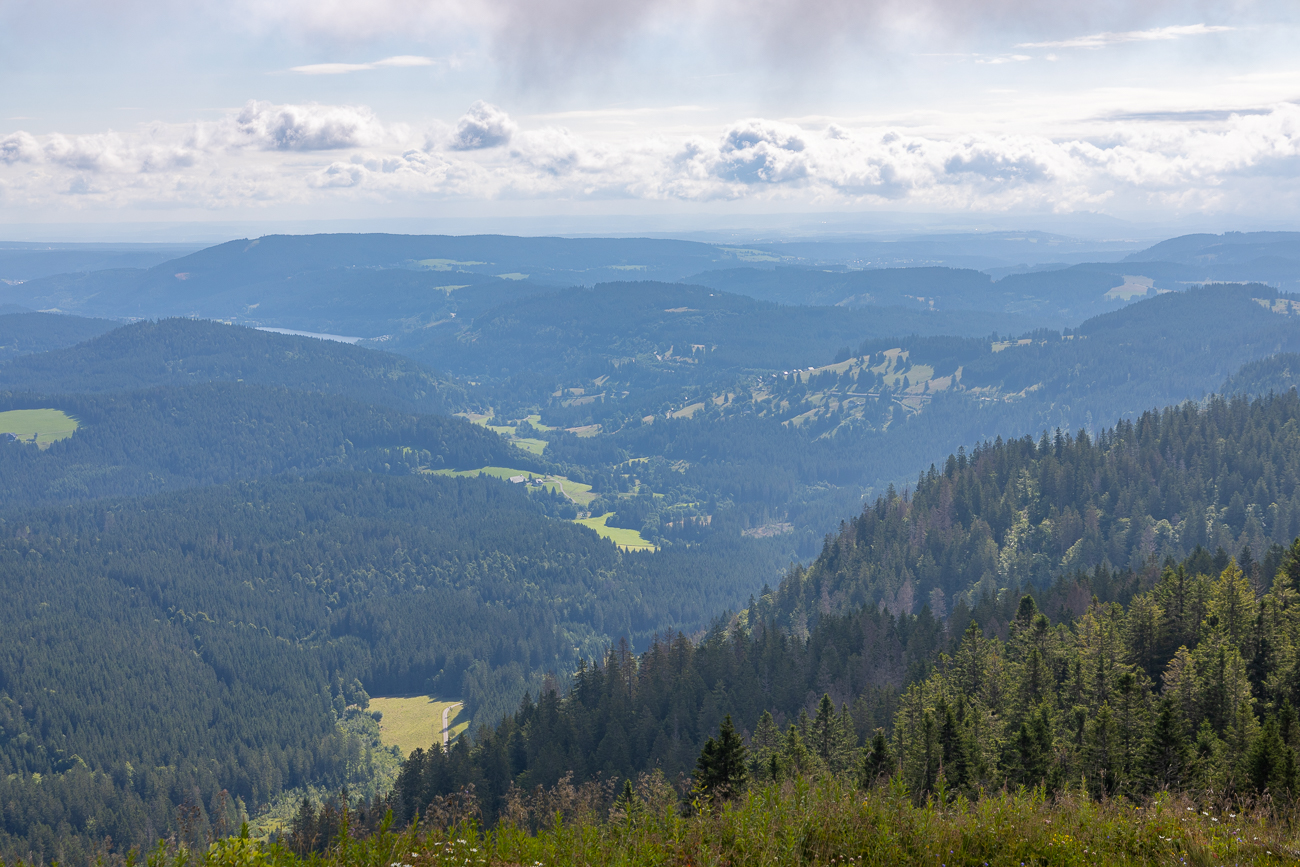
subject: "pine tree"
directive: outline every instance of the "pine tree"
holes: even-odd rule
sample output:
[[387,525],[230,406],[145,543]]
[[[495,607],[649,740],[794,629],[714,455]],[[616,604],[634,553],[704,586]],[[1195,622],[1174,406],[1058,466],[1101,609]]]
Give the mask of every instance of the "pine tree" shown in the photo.
[[698,790],[711,801],[716,803],[734,798],[743,790],[748,778],[746,766],[746,748],[734,727],[729,713],[722,721],[717,739],[710,737],[704,746],[697,761],[695,784]]
[[1166,696],[1161,700],[1154,724],[1142,758],[1142,769],[1146,786],[1150,790],[1177,790],[1184,783],[1190,759],[1190,749],[1181,716],[1172,697]]
[[870,787],[893,774],[896,766],[894,757],[883,729],[877,728],[873,736],[868,750],[864,758],[863,767],[863,777],[862,781],[865,786]]
[[753,778],[757,780],[775,780],[779,774],[779,756],[782,746],[782,738],[769,710],[764,712],[750,740],[751,769]]

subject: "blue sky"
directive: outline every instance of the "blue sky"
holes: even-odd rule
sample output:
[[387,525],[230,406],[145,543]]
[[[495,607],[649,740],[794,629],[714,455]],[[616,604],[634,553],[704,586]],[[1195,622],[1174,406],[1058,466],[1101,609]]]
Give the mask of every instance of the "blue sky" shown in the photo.
[[578,0],[190,2],[0,2],[0,223],[123,222],[639,215],[700,220],[712,215],[898,212],[1005,215],[1097,213],[1137,222],[1293,226],[1300,217],[1300,24],[1293,2],[1046,3],[1023,0],[829,0],[816,4],[779,0]]

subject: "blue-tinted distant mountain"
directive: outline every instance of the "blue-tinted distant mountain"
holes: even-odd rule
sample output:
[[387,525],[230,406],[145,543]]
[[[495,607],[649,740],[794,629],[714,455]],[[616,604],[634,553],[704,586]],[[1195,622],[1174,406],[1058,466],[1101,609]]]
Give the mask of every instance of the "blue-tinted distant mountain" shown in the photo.
[[[1072,327],[1091,317],[1165,290],[1180,290],[1193,281],[1194,268],[1166,263],[1120,264],[1095,263],[1008,275],[996,281],[980,271],[942,267],[889,268],[845,271],[780,266],[772,269],[740,268],[694,275],[691,281],[710,287],[788,305],[823,305],[845,307],[890,306],[943,312],[974,311],[1019,318],[1016,324],[1028,327]],[[1017,327],[1008,318],[1004,331]]]
[[827,345],[855,344],[865,338],[912,334],[987,335],[1008,321],[1024,325],[1025,319],[966,311],[956,313],[890,306],[847,309],[825,306],[792,307],[693,285],[630,281],[540,294],[492,308],[471,319],[463,317],[375,344],[461,375],[499,377],[527,375],[544,381],[548,394],[553,382],[619,368],[617,379],[640,372],[670,372],[680,382],[724,372],[777,369],[806,363],[812,357],[822,360]]
[[148,268],[199,249],[199,245],[189,244],[96,244],[0,242],[0,281],[12,282],[29,280],[56,274],[126,268]]
[[586,285],[629,277],[676,280],[693,273],[771,256],[757,252],[682,241],[634,239],[516,238],[501,236],[320,235],[316,236],[273,236],[218,245],[149,269],[119,269],[54,276],[0,289],[0,301],[71,313],[145,318],[184,315],[355,336],[372,337],[476,312],[513,297],[530,294],[538,286]]
[[120,323],[104,320],[35,312],[7,312],[0,309],[0,361],[33,353],[39,353],[73,345],[118,327]]
[[816,266],[838,265],[852,269],[940,266],[983,270],[1018,266],[1022,268],[1048,263],[1064,266],[1084,262],[1115,262],[1142,245],[1126,240],[1102,241],[1086,240],[1039,231],[1016,232],[994,232],[907,236],[891,240],[802,241],[754,245],[782,259],[794,258],[801,264]]
[[1123,261],[1162,261],[1196,265],[1245,264],[1270,257],[1300,262],[1300,232],[1255,232],[1249,233],[1229,232],[1221,235],[1203,234],[1186,235],[1164,241],[1145,250],[1127,256]]
[[1300,232],[1268,232],[1238,233],[1230,232],[1222,235],[1198,234],[1183,236],[1162,242],[1148,249],[1126,257],[1124,263],[1166,262],[1186,266],[1199,281],[1266,282],[1279,288],[1293,289],[1300,285]]

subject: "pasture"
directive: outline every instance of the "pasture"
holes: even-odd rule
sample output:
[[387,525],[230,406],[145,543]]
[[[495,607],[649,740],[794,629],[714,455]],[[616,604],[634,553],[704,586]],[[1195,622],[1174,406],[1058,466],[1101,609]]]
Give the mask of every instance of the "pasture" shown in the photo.
[[507,480],[516,476],[524,476],[530,480],[540,479],[548,491],[559,491],[578,506],[584,508],[597,497],[589,484],[576,482],[563,476],[539,474],[531,471],[502,467],[485,467],[480,469],[458,471],[447,469],[428,471],[432,474],[459,477],[472,477],[484,475],[503,480]]
[[0,412],[0,434],[9,433],[26,442],[32,442],[43,448],[47,447],[53,442],[71,437],[80,424],[76,419],[57,409],[42,408],[44,409],[25,409]]
[[575,523],[591,528],[604,538],[608,538],[616,544],[621,549],[631,551],[653,551],[657,550],[656,546],[644,539],[639,531],[623,528],[611,527],[607,525],[607,521],[614,514],[610,512],[598,517],[576,519]]
[[405,757],[416,748],[428,749],[433,743],[441,743],[442,713],[450,708],[449,719],[452,741],[467,729],[469,720],[459,702],[447,701],[428,696],[408,697],[371,697],[369,711],[380,710],[383,716],[379,723],[381,741],[386,746],[397,746]]

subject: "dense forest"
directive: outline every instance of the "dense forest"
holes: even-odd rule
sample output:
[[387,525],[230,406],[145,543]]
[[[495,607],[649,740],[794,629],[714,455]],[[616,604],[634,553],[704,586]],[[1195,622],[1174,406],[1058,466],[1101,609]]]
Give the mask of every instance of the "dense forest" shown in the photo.
[[[397,787],[407,811],[473,781],[489,813],[502,808],[510,785],[554,785],[568,769],[581,776],[632,776],[651,767],[688,774],[700,749],[727,713],[739,720],[768,766],[819,768],[799,750],[819,743],[832,770],[857,773],[875,728],[894,732],[869,748],[899,765],[911,790],[925,795],[939,785],[938,768],[948,762],[944,784],[973,795],[975,786],[1089,779],[1110,794],[1182,786],[1241,791],[1276,788],[1272,767],[1295,780],[1272,736],[1300,748],[1293,706],[1300,702],[1293,609],[1300,569],[1294,499],[1300,397],[1293,393],[1253,401],[1220,399],[1154,412],[1090,438],[1086,433],[984,444],[922,475],[914,492],[889,492],[830,538],[810,568],[795,567],[775,590],[765,590],[736,621],[721,624],[698,646],[683,638],[662,640],[637,660],[624,647],[581,669],[568,697],[545,694],[475,741],[413,757]],[[1160,749],[1177,753],[1156,783],[1146,762],[1155,747],[1134,737],[1164,731]],[[1176,720],[1160,692],[1178,677],[1183,692]],[[1122,759],[1094,750],[1112,749],[1117,730],[1125,735]],[[942,728],[950,754],[934,752]],[[1244,777],[1246,754],[1262,761]]]
[[[156,268],[67,275],[6,288],[0,295],[144,309],[233,310],[232,319],[383,338],[355,346],[184,318],[113,324],[44,314],[0,315],[0,410],[58,409],[78,420],[77,432],[52,444],[0,441],[0,858],[87,864],[169,836],[171,846],[230,834],[261,809],[268,829],[306,796],[279,835],[301,858],[351,834],[379,838],[387,809],[399,830],[419,816],[541,829],[580,800],[627,824],[650,802],[677,819],[722,814],[722,802],[816,791],[911,816],[1024,786],[1048,798],[1144,800],[1156,790],[1241,800],[1296,793],[1300,740],[1300,398],[1290,382],[1300,347],[1300,303],[1264,285],[1221,285],[1158,293],[1194,264],[1140,261],[1003,276],[942,269],[734,269],[789,257],[702,244],[324,236],[232,242]],[[399,759],[383,745],[368,697],[425,694],[464,700],[472,733]],[[631,553],[570,520],[580,511],[640,534],[658,550]],[[485,466],[549,473],[565,493],[473,475]],[[785,292],[844,306],[786,306],[752,296]],[[1065,331],[1029,330],[1042,316],[1070,319]],[[712,281],[666,283],[714,267]]]
[[[1300,319],[1266,310],[1252,296],[1275,292],[1264,287],[1214,287],[1157,297],[1089,322],[1070,335],[1044,331],[1022,345],[1009,341],[944,337],[867,340],[843,353],[843,362],[820,370],[683,390],[674,402],[666,384],[643,392],[651,418],[628,418],[615,400],[549,408],[540,415],[551,423],[599,420],[607,426],[600,437],[578,437],[560,430],[533,434],[548,439],[547,459],[580,467],[600,492],[621,492],[635,478],[664,496],[633,526],[653,535],[685,516],[705,513],[710,501],[732,506],[750,529],[784,528],[789,550],[804,558],[816,555],[823,533],[859,507],[863,493],[880,493],[892,482],[900,489],[939,454],[998,436],[1011,438],[1055,429],[1097,431],[1099,419],[1137,418],[1150,408],[1203,397],[1253,358],[1300,341]],[[691,406],[689,417],[666,417],[666,410]],[[600,387],[607,395],[613,376]],[[1156,372],[1135,377],[1135,369]]]
[[[83,336],[59,344],[59,350],[0,364],[0,391],[51,393],[89,393],[136,390],[160,386],[183,386],[212,381],[240,382],[331,394],[411,412],[444,413],[459,409],[465,397],[462,388],[437,378],[435,373],[406,358],[336,342],[272,333],[210,321],[173,318],[125,325],[98,336],[106,328],[82,327]],[[63,322],[110,325],[99,320],[84,320],[73,317],[49,317]],[[10,319],[0,316],[0,328]]]
[[1244,365],[1239,371],[1225,381],[1219,390],[1222,394],[1251,396],[1266,395],[1270,393],[1284,393],[1300,386],[1300,353],[1281,352]]
[[1099,798],[1178,790],[1244,797],[1270,792],[1278,799],[1296,793],[1300,741],[1296,607],[1300,541],[1276,558],[1277,578],[1261,583],[1257,562],[1248,574],[1225,555],[1198,550],[1188,561],[1122,574],[1100,568],[1023,596],[983,597],[974,610],[964,607],[945,622],[926,609],[897,616],[874,606],[823,618],[804,640],[765,621],[720,623],[704,641],[664,640],[637,658],[620,647],[593,666],[583,666],[566,696],[550,689],[498,725],[445,751],[437,745],[409,756],[388,804],[406,819],[472,785],[486,820],[501,818],[518,792],[592,780],[632,780],[649,771],[700,778],[717,732],[734,721],[743,738],[744,767],[732,780],[759,786],[793,778],[839,777],[867,788],[894,778],[916,800],[970,798],[1008,786],[1044,786],[1050,794],[1069,788]]
[[551,495],[488,479],[376,475],[339,472],[179,491],[154,497],[7,511],[0,515],[0,578],[6,603],[0,617],[0,781],[5,781],[4,853],[108,833],[123,846],[175,827],[174,807],[188,799],[208,804],[223,790],[253,810],[287,787],[350,782],[363,759],[335,724],[361,688],[379,694],[435,692],[460,696],[478,721],[498,720],[528,687],[537,692],[548,670],[565,674],[622,634],[646,647],[657,633],[700,630],[716,611],[738,607],[769,561],[761,543],[732,537],[652,555],[624,554],[586,528],[545,517]]
[[126,393],[78,395],[0,394],[0,410],[47,407],[58,408],[82,423],[75,435],[40,450],[20,442],[0,442],[0,504],[146,494],[177,487],[222,483],[290,471],[302,472],[329,467],[353,467],[386,473],[408,473],[423,469],[476,468],[492,465],[531,468],[539,466],[535,457],[511,445],[492,432],[458,418],[433,415],[413,415],[339,397],[243,383],[216,382],[184,387],[161,387]]
[[41,353],[77,344],[117,327],[117,323],[100,319],[91,319],[47,313],[27,312],[23,313],[1,313],[0,318],[0,362],[32,353]]
[[1197,546],[1261,552],[1300,535],[1300,398],[1294,392],[1257,400],[1213,398],[1204,405],[1190,403],[1141,416],[1091,438],[1086,432],[987,443],[949,457],[942,468],[931,467],[904,496],[891,492],[842,527],[809,569],[793,571],[771,598],[771,613],[793,629],[825,612],[881,603],[898,612],[913,612],[928,602],[935,611],[950,611],[956,602],[1021,586],[1047,586],[1056,576],[1102,564],[1137,569],[1151,558],[1185,557]]

